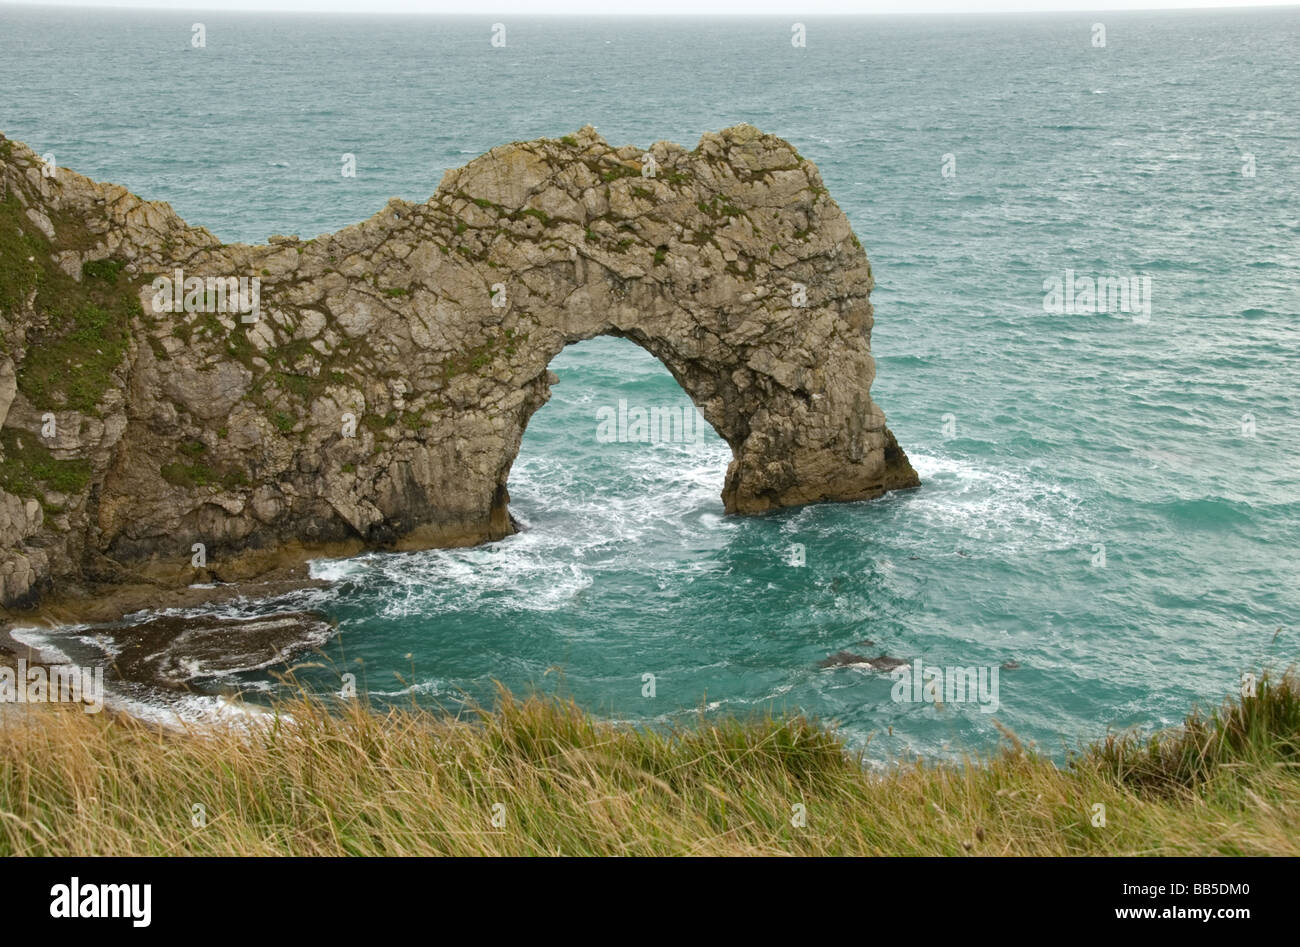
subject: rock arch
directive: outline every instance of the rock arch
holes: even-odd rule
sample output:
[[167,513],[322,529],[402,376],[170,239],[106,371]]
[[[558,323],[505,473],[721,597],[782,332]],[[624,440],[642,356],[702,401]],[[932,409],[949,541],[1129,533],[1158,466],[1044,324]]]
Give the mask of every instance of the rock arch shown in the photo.
[[[815,167],[784,141],[744,125],[704,135],[693,151],[671,143],[613,148],[588,126],[572,136],[502,146],[447,174],[428,203],[391,202],[370,220],[312,240],[273,236],[265,247],[224,243],[157,204],[61,169],[50,179],[28,148],[0,139],[5,246],[37,247],[43,285],[64,278],[70,292],[129,300],[119,355],[90,386],[76,373],[36,385],[33,363],[75,335],[34,286],[10,286],[0,321],[9,354],[0,365],[0,424],[31,446],[52,413],[59,436],[41,443],[50,463],[77,465],[85,480],[65,491],[28,477],[3,484],[10,519],[0,535],[4,601],[26,598],[50,575],[108,578],[146,574],[192,580],[191,547],[203,542],[209,573],[232,578],[317,548],[458,546],[499,538],[512,531],[506,482],[529,417],[549,398],[549,362],[568,344],[606,334],[631,339],[662,361],[733,451],[722,494],[727,511],[746,514],[812,502],[863,499],[919,483],[871,396],[871,272],[866,256]],[[179,280],[257,278],[257,313],[172,311],[157,287]]]

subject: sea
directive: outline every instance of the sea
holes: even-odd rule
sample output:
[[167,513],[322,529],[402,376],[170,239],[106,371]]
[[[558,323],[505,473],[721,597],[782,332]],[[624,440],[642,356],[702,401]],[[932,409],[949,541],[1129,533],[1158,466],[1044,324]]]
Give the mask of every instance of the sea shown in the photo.
[[[703,133],[744,122],[787,139],[820,170],[865,248],[875,273],[874,396],[922,479],[921,488],[864,502],[816,505],[752,517],[727,516],[719,496],[731,451],[706,424],[696,437],[621,442],[602,435],[599,421],[619,405],[691,408],[664,365],[629,341],[602,337],[572,346],[554,360],[554,398],[532,418],[508,483],[520,533],[481,548],[374,554],[311,563],[324,587],[218,607],[226,617],[315,609],[337,624],[335,634],[287,663],[214,675],[183,694],[134,690],[132,708],[200,721],[241,699],[256,707],[296,686],[339,693],[346,673],[376,707],[417,705],[459,714],[499,693],[559,695],[612,722],[672,729],[729,716],[802,713],[833,726],[873,765],[988,756],[1011,734],[1056,759],[1109,732],[1163,729],[1243,688],[1243,675],[1286,668],[1300,652],[1300,8],[1175,12],[759,18],[331,16],[0,7],[0,131],[81,174],[122,184],[230,242],[329,232],[371,216],[392,196],[427,201],[445,172],[506,141],[565,136],[590,123],[614,146],[671,140],[692,148]],[[819,666],[840,650],[863,659],[891,656],[928,683],[982,672],[986,699],[925,689],[862,661]],[[82,661],[93,659],[97,629],[79,626],[25,633]],[[1096,304],[1088,283],[1131,290],[1128,307]]]

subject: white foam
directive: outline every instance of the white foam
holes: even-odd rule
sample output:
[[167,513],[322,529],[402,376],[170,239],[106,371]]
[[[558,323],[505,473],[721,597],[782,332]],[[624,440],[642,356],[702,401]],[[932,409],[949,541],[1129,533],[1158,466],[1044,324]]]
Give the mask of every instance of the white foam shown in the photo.
[[308,565],[310,579],[336,582],[362,574],[365,568],[354,559],[333,559],[311,560]]
[[909,456],[923,483],[922,489],[906,496],[909,516],[932,524],[936,529],[959,533],[964,540],[996,542],[1004,552],[1063,548],[1089,541],[1092,534],[1083,516],[1083,500],[1062,487],[1039,480],[1029,468],[993,468],[971,461],[948,456],[913,452]]
[[369,696],[390,698],[416,696],[441,696],[446,685],[445,681],[435,679],[421,681],[398,690],[388,691],[368,690]]
[[74,663],[69,655],[54,643],[53,639],[57,636],[76,632],[88,628],[88,625],[70,625],[51,628],[33,626],[10,629],[10,635],[17,641],[32,649],[40,658],[42,662],[52,664],[67,664]]
[[106,696],[105,706],[149,723],[157,724],[173,730],[182,730],[194,728],[232,728],[248,733],[276,723],[292,723],[292,717],[282,713],[277,715],[257,705],[219,695],[214,696],[186,694],[159,701],[145,701],[132,696],[109,692]]

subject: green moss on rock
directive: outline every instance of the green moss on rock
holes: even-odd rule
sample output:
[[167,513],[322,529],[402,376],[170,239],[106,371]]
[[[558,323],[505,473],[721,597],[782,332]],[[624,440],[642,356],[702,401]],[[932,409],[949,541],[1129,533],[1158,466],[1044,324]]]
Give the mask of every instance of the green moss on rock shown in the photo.
[[4,457],[0,462],[0,487],[17,496],[42,498],[47,489],[67,494],[78,494],[85,488],[91,473],[90,461],[82,459],[56,459],[45,445],[34,435],[9,428],[0,432],[0,441],[3,445]]
[[70,409],[94,414],[127,350],[131,320],[142,312],[135,289],[120,277],[125,263],[118,260],[91,261],[83,267],[84,281],[78,282],[54,264],[51,244],[22,214],[17,198],[10,196],[0,202],[0,308],[9,313],[21,308],[35,289],[33,329],[27,333],[26,354],[18,374],[18,388],[37,409]]

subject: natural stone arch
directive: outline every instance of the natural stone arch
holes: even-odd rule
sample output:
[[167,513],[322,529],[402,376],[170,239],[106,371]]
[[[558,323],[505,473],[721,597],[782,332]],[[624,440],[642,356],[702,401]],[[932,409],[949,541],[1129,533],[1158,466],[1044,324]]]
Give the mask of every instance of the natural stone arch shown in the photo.
[[[567,344],[604,335],[628,338],[658,357],[733,451],[722,496],[727,511],[748,513],[816,501],[858,499],[917,484],[916,477],[868,393],[875,371],[869,348],[871,268],[843,213],[830,199],[815,167],[782,141],[744,125],[703,137],[694,153],[664,142],[653,146],[655,177],[642,176],[646,152],[627,147],[614,151],[589,127],[560,143],[581,153],[578,166],[562,147],[558,155],[543,143],[505,146],[450,174],[438,191],[460,192],[472,201],[546,215],[541,220],[584,223],[583,244],[558,245],[560,267],[543,281],[525,280],[524,310],[555,314],[535,321],[534,354],[520,375],[538,372],[520,386],[527,390],[498,485],[502,490],[529,416],[549,397],[545,367]],[[806,305],[793,305],[797,283],[803,283]],[[577,166],[595,174],[572,174]],[[610,224],[593,230],[591,220]]]
[[[64,170],[47,180],[29,149],[4,141],[0,171],[23,237],[47,243],[45,262],[99,292],[104,259],[122,264],[110,287],[139,297],[141,308],[125,328],[129,343],[95,399],[22,384],[29,350],[63,338],[33,291],[16,311],[0,313],[11,362],[0,365],[0,396],[7,365],[17,377],[16,391],[0,415],[2,426],[34,436],[45,413],[55,413],[62,438],[51,446],[53,460],[88,464],[86,484],[39,524],[28,519],[0,539],[7,560],[43,579],[31,549],[46,551],[45,575],[123,576],[145,572],[192,580],[191,544],[205,543],[209,571],[230,578],[317,548],[458,546],[509,534],[507,479],[529,418],[549,397],[549,363],[567,344],[607,334],[632,339],[662,361],[733,451],[722,494],[729,512],[750,513],[818,501],[863,499],[918,482],[872,399],[870,266],[844,215],[826,191],[818,171],[786,142],[743,125],[704,136],[693,152],[671,143],[613,149],[588,126],[572,136],[502,146],[448,174],[424,205],[394,200],[370,220],[311,241],[274,236],[266,247],[223,243],[159,205]],[[260,278],[260,315],[251,326],[230,313],[155,312],[155,278],[179,269],[186,278]],[[17,579],[3,594],[26,594]]]

